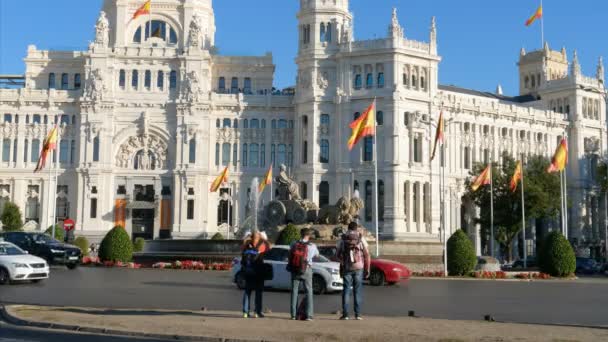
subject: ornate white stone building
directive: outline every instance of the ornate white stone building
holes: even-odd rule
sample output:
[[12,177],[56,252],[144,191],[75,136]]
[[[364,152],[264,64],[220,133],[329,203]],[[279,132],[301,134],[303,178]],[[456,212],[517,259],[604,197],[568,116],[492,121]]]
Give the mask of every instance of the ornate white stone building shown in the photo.
[[[600,59],[596,77],[583,76],[575,51],[570,63],[565,50],[555,51],[548,48],[528,53],[522,50],[519,58],[520,96],[511,97],[438,84],[439,62],[436,22],[431,20],[428,42],[409,40],[393,12],[385,39],[355,40],[348,0],[300,0],[296,87],[279,92],[273,89],[274,66],[272,56],[224,56],[216,52],[214,14],[211,0],[153,0],[152,13],[130,20],[142,0],[105,0],[95,30],[95,37],[87,51],[42,51],[31,45],[27,50],[25,84],[21,89],[0,89],[0,110],[4,115],[0,177],[0,197],[18,203],[31,227],[50,225],[49,204],[61,220],[68,216],[76,220],[79,234],[99,236],[116,224],[123,224],[135,237],[181,237],[213,234],[228,218],[228,198],[208,191],[209,185],[227,164],[230,169],[230,183],[220,192],[232,195],[231,224],[237,226],[247,217],[246,206],[252,177],[262,177],[270,163],[287,165],[293,178],[299,182],[301,195],[324,206],[358,189],[367,204],[361,219],[371,226],[374,158],[369,138],[349,153],[346,142],[350,133],[348,125],[376,97],[378,107],[380,232],[386,239],[439,242],[439,158],[429,163],[436,120],[442,109],[449,123],[446,129],[446,224],[451,230],[463,227],[474,237],[479,229],[470,223],[475,210],[462,201],[465,181],[474,163],[500,159],[502,152],[551,155],[560,137],[567,133],[569,143],[570,237],[581,238],[600,229],[600,200],[594,185],[594,166],[606,147],[606,119],[604,73]],[[45,135],[56,121],[61,122],[61,140],[58,150],[58,184],[49,184],[49,171],[32,173]],[[49,199],[49,188],[58,190],[56,207]],[[269,201],[268,191],[261,198]]]

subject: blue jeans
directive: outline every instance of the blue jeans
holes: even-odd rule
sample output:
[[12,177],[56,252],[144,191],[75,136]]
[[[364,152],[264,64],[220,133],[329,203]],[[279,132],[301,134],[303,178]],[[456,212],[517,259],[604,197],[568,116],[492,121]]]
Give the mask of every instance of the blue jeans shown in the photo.
[[313,314],[314,310],[313,305],[313,292],[312,283],[313,273],[312,268],[309,267],[303,274],[297,275],[292,273],[291,288],[291,317],[294,318],[297,316],[298,299],[300,283],[304,285],[307,302],[307,318],[313,318]]
[[344,272],[343,281],[342,304],[343,316],[348,316],[349,312],[349,308],[351,292],[353,292],[354,296],[354,311],[356,316],[360,315],[361,311],[360,311],[363,298],[363,270],[357,270],[353,271]]
[[263,279],[256,277],[246,277],[246,286],[243,297],[243,313],[249,313],[250,309],[250,304],[252,292],[255,291],[255,313],[261,314],[263,310],[262,303],[263,297],[264,283]]

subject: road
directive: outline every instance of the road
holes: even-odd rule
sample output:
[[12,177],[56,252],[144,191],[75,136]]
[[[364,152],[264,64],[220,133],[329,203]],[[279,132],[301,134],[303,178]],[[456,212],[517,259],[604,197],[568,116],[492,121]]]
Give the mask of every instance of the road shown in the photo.
[[[415,310],[416,314],[423,317],[466,320],[481,320],[487,313],[499,321],[526,323],[608,326],[608,280],[584,281],[495,282],[486,281],[413,279],[398,286],[388,287],[365,287],[364,315],[405,316],[409,310]],[[125,309],[177,309],[198,310],[205,307],[211,310],[232,310],[237,311],[241,309],[241,293],[232,283],[228,272],[202,272],[142,269],[138,270],[94,268],[82,268],[72,271],[61,268],[53,268],[49,281],[39,284],[21,284],[0,287],[0,302],[9,303],[61,306],[76,306]],[[276,312],[288,312],[289,293],[280,291],[270,291],[265,294],[265,306]],[[337,294],[315,296],[315,311],[319,313],[332,313],[340,308],[341,296]]]

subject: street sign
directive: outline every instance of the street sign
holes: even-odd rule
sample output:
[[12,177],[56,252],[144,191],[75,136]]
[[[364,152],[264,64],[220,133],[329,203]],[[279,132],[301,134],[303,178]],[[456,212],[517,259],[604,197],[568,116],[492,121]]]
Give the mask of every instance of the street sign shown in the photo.
[[67,231],[74,230],[75,228],[75,221],[71,219],[67,218],[69,219],[64,220],[63,225],[64,230]]

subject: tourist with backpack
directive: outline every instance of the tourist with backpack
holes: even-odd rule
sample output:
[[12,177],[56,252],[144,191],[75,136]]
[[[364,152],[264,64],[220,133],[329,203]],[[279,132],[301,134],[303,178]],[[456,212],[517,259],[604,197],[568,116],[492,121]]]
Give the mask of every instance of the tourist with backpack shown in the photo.
[[354,298],[354,311],[356,320],[362,320],[361,312],[363,280],[369,278],[371,260],[367,242],[359,230],[357,222],[350,222],[347,232],[343,234],[337,245],[337,255],[341,265],[340,270],[343,281],[342,304],[342,313],[341,320],[349,320],[349,304],[352,291]]
[[301,319],[308,321],[313,321],[313,286],[312,288],[313,272],[312,267],[314,258],[319,256],[319,252],[315,244],[310,241],[313,234],[313,230],[305,228],[301,230],[301,239],[291,245],[288,260],[287,270],[291,273],[291,319],[294,320],[298,319],[298,299],[300,284],[303,284],[305,292],[305,298],[303,302],[305,306],[305,313]]
[[246,318],[250,317],[250,305],[252,292],[255,291],[255,310],[254,317],[259,318],[263,318],[263,299],[264,281],[267,277],[267,271],[264,265],[264,254],[270,250],[270,246],[264,235],[257,231],[253,231],[250,236],[245,239],[242,249],[241,265],[241,269],[245,276],[246,285],[243,297],[243,317]]

